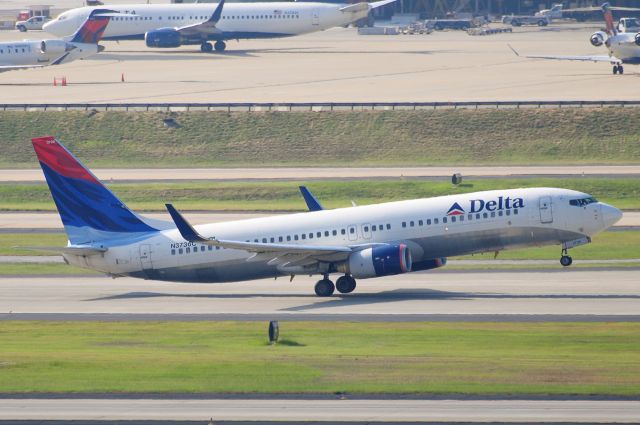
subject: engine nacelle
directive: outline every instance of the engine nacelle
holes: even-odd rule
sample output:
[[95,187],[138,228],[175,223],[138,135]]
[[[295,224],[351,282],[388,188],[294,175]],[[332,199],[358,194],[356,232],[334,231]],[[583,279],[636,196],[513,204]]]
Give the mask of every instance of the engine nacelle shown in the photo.
[[171,48],[180,47],[182,44],[181,36],[179,32],[172,28],[164,28],[156,30],[150,31],[145,33],[145,42],[148,47],[167,48]]
[[590,40],[591,44],[596,47],[602,46],[604,44],[607,37],[606,33],[602,32],[603,31],[599,31],[591,35]]
[[634,38],[634,41],[636,45],[640,46],[640,33],[637,33]]
[[40,44],[40,49],[41,53],[60,54],[70,50],[74,47],[69,45],[65,41],[59,40],[42,40]]
[[412,259],[410,251],[405,244],[394,244],[392,245],[379,246],[358,251],[351,254],[348,260],[338,266],[338,271],[351,274],[355,278],[367,278],[394,275],[412,271]]
[[412,263],[412,271],[420,271],[433,269],[445,266],[448,260],[444,257],[434,259],[426,260]]

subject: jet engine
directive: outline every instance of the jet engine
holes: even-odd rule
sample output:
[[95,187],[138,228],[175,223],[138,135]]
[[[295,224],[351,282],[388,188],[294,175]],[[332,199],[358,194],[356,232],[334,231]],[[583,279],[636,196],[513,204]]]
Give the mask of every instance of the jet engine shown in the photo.
[[338,271],[350,274],[355,278],[368,278],[393,275],[409,272],[412,270],[412,259],[410,251],[405,244],[390,244],[392,245],[377,246],[352,253],[345,262],[337,266]]
[[445,266],[448,260],[444,257],[437,258],[428,260],[426,260],[412,263],[412,271],[420,271],[433,269]]
[[182,44],[181,36],[179,32],[172,28],[164,28],[156,30],[150,31],[145,33],[145,42],[148,47],[167,48],[171,48],[180,47]]
[[47,53],[54,54],[63,53],[72,50],[73,46],[61,40],[42,40],[40,44],[40,50],[42,54]]
[[607,36],[606,33],[602,32],[603,31],[599,31],[591,35],[590,40],[591,44],[596,47],[602,46],[605,42]]
[[639,46],[640,46],[640,33],[637,33],[634,38],[635,44]]

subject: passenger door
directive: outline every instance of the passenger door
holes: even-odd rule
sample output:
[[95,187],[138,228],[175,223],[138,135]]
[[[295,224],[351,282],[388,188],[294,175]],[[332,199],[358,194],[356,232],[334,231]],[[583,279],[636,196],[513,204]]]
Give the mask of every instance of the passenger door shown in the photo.
[[552,223],[553,221],[552,202],[551,197],[541,197],[539,201],[540,219],[541,223]]
[[152,269],[153,267],[151,257],[151,246],[148,244],[141,244],[139,248],[139,253],[140,263],[142,270]]

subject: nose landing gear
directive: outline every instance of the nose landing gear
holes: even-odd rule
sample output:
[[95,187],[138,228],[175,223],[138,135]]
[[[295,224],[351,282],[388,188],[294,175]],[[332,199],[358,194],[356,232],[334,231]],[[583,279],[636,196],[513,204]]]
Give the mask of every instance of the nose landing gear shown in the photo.
[[613,66],[613,70],[612,70],[614,75],[619,73],[621,76],[624,72],[624,69],[622,64],[617,64]]
[[560,264],[565,267],[567,267],[571,265],[572,263],[572,257],[568,255],[568,251],[566,248],[562,250],[562,255],[560,259]]

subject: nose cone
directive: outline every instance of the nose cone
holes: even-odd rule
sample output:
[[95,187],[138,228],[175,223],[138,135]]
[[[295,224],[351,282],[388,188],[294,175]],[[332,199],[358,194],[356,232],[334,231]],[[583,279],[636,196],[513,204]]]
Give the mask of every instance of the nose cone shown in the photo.
[[608,204],[602,203],[601,207],[601,211],[605,227],[607,228],[612,226],[620,220],[623,216],[622,211]]

